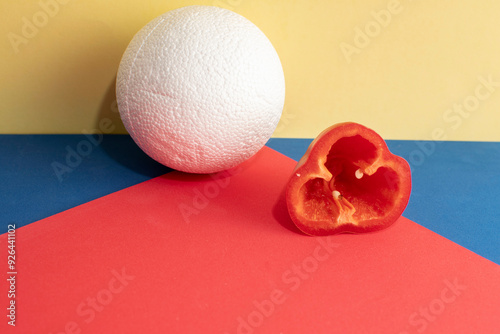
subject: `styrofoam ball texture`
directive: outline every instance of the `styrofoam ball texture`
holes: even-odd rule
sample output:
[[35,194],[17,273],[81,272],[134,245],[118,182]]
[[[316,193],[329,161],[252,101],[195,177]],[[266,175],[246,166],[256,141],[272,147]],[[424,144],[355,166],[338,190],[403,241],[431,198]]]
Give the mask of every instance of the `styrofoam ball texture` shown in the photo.
[[226,9],[209,6],[189,6],[170,11],[152,20],[135,35],[124,53],[118,70],[116,93],[120,115],[127,130],[139,147],[152,158],[167,166],[180,171],[196,173],[211,173],[231,168],[246,160],[260,150],[274,132],[282,113],[285,95],[285,80],[280,60],[276,51],[269,40],[259,28],[242,16]]

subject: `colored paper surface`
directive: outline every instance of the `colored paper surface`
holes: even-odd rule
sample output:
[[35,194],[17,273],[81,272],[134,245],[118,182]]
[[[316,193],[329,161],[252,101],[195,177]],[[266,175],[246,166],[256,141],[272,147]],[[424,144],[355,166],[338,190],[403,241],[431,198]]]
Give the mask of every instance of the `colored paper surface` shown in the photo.
[[353,121],[369,126],[388,139],[443,140],[434,136],[437,131],[449,140],[500,141],[498,126],[500,122],[500,28],[500,2],[492,0],[485,1],[469,0],[440,2],[408,0],[339,1],[239,0],[149,0],[145,2],[131,0],[115,1],[24,0],[0,2],[0,11],[5,14],[0,22],[0,74],[4,80],[0,80],[0,133],[80,133],[94,130],[106,133],[126,133],[116,109],[114,82],[119,62],[132,37],[147,23],[167,11],[187,5],[213,5],[231,10],[249,19],[267,36],[279,54],[286,78],[286,101],[283,115],[274,137],[314,138],[328,125],[344,121]]
[[[493,263],[403,217],[387,230],[363,235],[342,235],[318,238],[303,235],[295,229],[287,214],[282,191],[296,162],[266,147],[237,169],[214,175],[195,175],[172,172],[81,205],[16,230],[16,251],[18,255],[16,290],[16,329],[8,325],[5,317],[0,326],[1,333],[294,333],[494,333],[500,324],[500,266]],[[6,306],[7,277],[3,272],[1,303]],[[0,236],[2,253],[7,249],[7,233]]]
[[[171,170],[156,162],[141,151],[129,135],[93,135],[98,144],[87,156],[79,156],[81,160],[76,160],[75,153],[81,145],[91,141],[88,135],[0,135],[0,204],[0,215],[5,223],[0,225],[0,233],[6,233],[8,223],[15,223],[18,228],[108,194],[164,174]],[[409,162],[412,170],[412,195],[404,214],[409,219],[500,265],[500,225],[496,223],[498,215],[498,198],[500,194],[500,179],[497,167],[500,163],[500,142],[447,142],[386,140],[391,152],[401,156]],[[305,152],[312,139],[272,138],[265,145],[295,160],[299,160]],[[71,168],[67,169],[54,168],[62,165]],[[478,225],[478,212],[482,223]]]

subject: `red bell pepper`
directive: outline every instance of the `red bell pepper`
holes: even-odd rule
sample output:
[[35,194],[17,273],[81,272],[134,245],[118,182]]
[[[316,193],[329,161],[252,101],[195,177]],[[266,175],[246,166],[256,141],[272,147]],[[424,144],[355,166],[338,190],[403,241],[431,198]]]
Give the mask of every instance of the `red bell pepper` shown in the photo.
[[309,235],[328,235],[340,233],[357,233],[381,230],[393,224],[402,214],[408,203],[411,190],[411,173],[409,165],[404,159],[391,153],[383,139],[374,131],[362,125],[348,122],[334,125],[325,130],[312,142],[304,156],[300,159],[286,188],[286,202],[291,219],[300,230]]

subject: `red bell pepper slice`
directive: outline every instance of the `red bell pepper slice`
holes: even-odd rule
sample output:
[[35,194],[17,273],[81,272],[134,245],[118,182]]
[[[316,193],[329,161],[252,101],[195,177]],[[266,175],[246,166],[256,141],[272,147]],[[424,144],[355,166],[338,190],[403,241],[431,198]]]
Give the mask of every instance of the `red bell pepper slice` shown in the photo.
[[406,160],[390,152],[384,140],[374,131],[360,124],[349,122],[334,125],[325,130],[312,142],[304,156],[299,161],[287,185],[286,192],[286,202],[291,219],[300,230],[309,235],[328,235],[340,233],[356,233],[369,232],[383,229],[394,223],[402,214],[408,203],[411,190],[411,173],[409,165]]

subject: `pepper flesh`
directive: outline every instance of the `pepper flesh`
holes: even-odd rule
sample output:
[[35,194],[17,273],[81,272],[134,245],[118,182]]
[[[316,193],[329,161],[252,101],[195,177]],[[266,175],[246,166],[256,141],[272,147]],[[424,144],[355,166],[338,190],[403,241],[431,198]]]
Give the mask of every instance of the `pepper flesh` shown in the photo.
[[372,130],[362,125],[349,122],[334,125],[325,130],[312,142],[307,151],[298,163],[287,185],[286,196],[288,210],[294,224],[303,232],[310,235],[327,235],[341,233],[359,233],[380,230],[393,224],[402,214],[408,203],[411,190],[411,175],[410,168],[406,160],[390,152],[384,140]]

